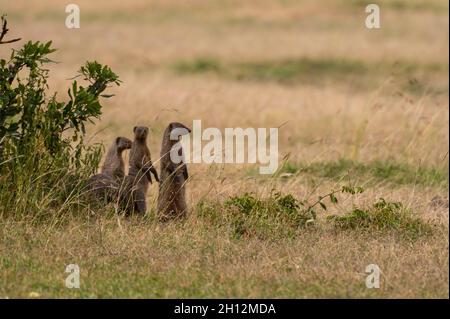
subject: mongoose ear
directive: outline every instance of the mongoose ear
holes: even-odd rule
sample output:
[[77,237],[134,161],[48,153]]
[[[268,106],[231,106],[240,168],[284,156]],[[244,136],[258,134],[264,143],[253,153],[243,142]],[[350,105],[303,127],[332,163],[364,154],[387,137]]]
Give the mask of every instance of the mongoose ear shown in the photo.
[[120,139],[122,138],[118,137],[116,139],[116,145],[119,145],[120,141]]
[[137,128],[137,126],[134,126],[133,131],[134,134]]

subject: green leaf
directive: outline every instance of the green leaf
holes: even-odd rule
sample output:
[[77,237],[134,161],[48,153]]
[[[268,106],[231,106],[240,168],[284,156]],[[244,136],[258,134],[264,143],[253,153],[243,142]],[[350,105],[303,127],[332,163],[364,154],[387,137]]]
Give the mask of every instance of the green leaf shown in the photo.
[[331,195],[330,193],[330,201],[335,204],[338,203],[338,200],[336,196],[332,193]]

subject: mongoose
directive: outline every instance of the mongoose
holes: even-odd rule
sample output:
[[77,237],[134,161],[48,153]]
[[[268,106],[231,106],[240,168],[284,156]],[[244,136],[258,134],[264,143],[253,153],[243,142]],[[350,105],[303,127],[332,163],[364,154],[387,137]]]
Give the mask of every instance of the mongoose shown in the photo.
[[117,137],[109,148],[103,165],[100,173],[90,177],[87,183],[87,188],[90,196],[103,201],[109,202],[113,200],[117,191],[119,188],[119,184],[124,177],[124,162],[122,156],[123,151],[131,148],[132,142],[128,138],[122,137]]
[[[157,205],[158,216],[161,221],[165,221],[182,217],[187,214],[187,207],[185,197],[185,184],[188,178],[188,174],[187,167],[183,159],[183,150],[179,142],[182,135],[188,134],[192,131],[182,124],[177,122],[172,122],[166,129],[163,136],[160,158],[160,176],[161,180],[159,186],[159,191]],[[176,161],[172,157],[176,152],[180,158]],[[174,154],[171,157],[171,150]]]
[[146,212],[146,205],[145,198],[149,184],[152,183],[151,172],[154,176],[155,180],[159,182],[158,174],[152,163],[149,149],[147,146],[146,142],[148,134],[148,127],[137,126],[133,128],[134,135],[134,139],[131,146],[129,162],[129,170],[128,174],[125,178],[120,193],[120,202],[123,209],[129,213],[132,211],[136,211],[142,214]]
[[107,176],[111,177],[115,179],[123,179],[125,175],[125,165],[122,156],[123,151],[132,147],[132,142],[130,139],[123,137],[117,137],[114,142],[110,147],[107,153],[106,158],[101,169],[101,173]]
[[101,203],[109,203],[114,199],[118,189],[119,189],[119,185],[117,181],[111,177],[107,175],[101,173],[92,176],[87,180],[86,185],[87,195],[90,201],[93,201]]

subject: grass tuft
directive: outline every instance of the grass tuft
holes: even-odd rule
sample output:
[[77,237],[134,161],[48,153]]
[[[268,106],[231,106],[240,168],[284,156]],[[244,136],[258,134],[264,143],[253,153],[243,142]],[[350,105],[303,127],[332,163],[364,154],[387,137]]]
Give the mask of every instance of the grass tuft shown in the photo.
[[[224,227],[230,230],[231,237],[236,239],[254,237],[263,240],[275,240],[283,238],[295,238],[305,226],[317,224],[317,216],[312,207],[307,205],[307,201],[299,200],[290,194],[284,195],[278,192],[272,194],[266,198],[258,198],[253,194],[247,193],[243,195],[231,197],[223,203],[202,201],[197,206],[197,216],[203,219],[209,220],[214,227]],[[335,215],[328,216],[326,220],[336,228],[344,230],[352,229],[359,230],[392,231],[408,239],[414,239],[424,235],[430,235],[433,231],[432,225],[412,215],[411,211],[405,208],[401,202],[388,202],[382,198],[367,209],[355,208],[349,213],[341,216]],[[331,203],[337,204],[337,198],[333,195]],[[320,201],[322,208],[326,211],[326,206]],[[345,186],[343,192],[349,193]],[[361,191],[351,192],[355,194]]]
[[298,230],[309,223],[314,221],[314,217],[306,210],[302,208],[305,205],[290,194],[284,195],[278,193],[272,193],[268,198],[257,198],[254,194],[246,193],[240,196],[231,197],[222,204],[217,203],[213,204],[206,202],[200,202],[197,207],[198,216],[209,219],[213,223],[219,226],[226,226],[230,228],[231,233],[233,238],[252,237],[256,237],[260,239],[268,239],[291,238],[296,236]]
[[412,215],[411,211],[405,208],[403,204],[399,202],[387,202],[385,199],[381,198],[368,209],[364,209],[354,208],[351,213],[342,216],[332,215],[328,217],[335,227],[346,230],[350,229],[357,230],[363,229],[381,231],[393,231],[411,238],[416,238],[423,235],[430,235],[433,230],[431,225]]

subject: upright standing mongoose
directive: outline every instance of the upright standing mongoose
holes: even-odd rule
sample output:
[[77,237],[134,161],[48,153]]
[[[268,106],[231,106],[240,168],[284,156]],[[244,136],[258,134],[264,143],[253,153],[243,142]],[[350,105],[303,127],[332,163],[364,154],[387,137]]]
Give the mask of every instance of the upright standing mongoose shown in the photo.
[[133,128],[134,136],[130,152],[128,176],[125,177],[120,194],[120,200],[122,208],[127,212],[136,211],[139,213],[146,213],[146,206],[145,197],[148,189],[149,183],[152,183],[151,172],[154,176],[157,182],[159,182],[158,174],[151,160],[151,155],[147,145],[148,127],[137,126]]
[[123,137],[117,137],[114,143],[112,144],[107,153],[106,158],[103,164],[101,171],[102,174],[109,176],[115,179],[123,179],[125,175],[125,165],[122,156],[123,151],[132,147],[132,142],[130,139]]
[[132,141],[125,137],[117,137],[109,148],[100,173],[90,177],[87,182],[87,186],[90,194],[96,198],[105,200],[108,202],[112,201],[120,183],[125,175],[124,171],[125,167],[122,155],[123,151],[132,147]]
[[[188,174],[187,167],[184,161],[183,149],[179,143],[182,135],[188,134],[192,131],[182,124],[177,122],[172,122],[166,129],[163,136],[160,158],[160,176],[161,180],[159,186],[159,191],[157,205],[158,216],[161,221],[165,221],[182,217],[187,214],[187,208],[185,196],[185,184],[188,178]],[[177,159],[173,158],[175,155]]]

